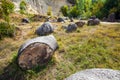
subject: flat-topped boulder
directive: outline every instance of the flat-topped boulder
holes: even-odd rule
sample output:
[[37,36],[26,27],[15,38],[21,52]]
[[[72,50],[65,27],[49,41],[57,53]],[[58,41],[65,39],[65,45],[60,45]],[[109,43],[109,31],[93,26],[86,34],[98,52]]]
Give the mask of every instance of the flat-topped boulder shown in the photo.
[[50,36],[44,36],[31,39],[25,42],[20,48],[18,52],[18,64],[20,67],[21,68],[24,70],[26,70],[34,68],[34,67],[39,65],[40,66],[46,65],[50,60],[51,59],[54,52],[57,48],[58,46],[57,42],[54,36],[52,35],[48,35]]
[[65,79],[66,80],[120,80],[120,71],[119,70],[107,69],[93,68],[95,69],[87,69],[76,73]]

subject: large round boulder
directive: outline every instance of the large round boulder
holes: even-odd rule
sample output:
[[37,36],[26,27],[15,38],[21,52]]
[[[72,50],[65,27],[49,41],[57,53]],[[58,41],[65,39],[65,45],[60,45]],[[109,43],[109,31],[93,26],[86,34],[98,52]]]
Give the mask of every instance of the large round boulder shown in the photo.
[[50,60],[51,59],[54,52],[57,48],[58,46],[57,42],[54,36],[52,35],[48,35],[50,36],[45,36],[39,37],[26,41],[20,48],[18,52],[18,65],[19,65],[21,69],[26,70],[31,69],[39,65],[40,66],[46,65]]
[[97,18],[95,19],[89,19],[87,25],[88,23],[88,26],[96,25],[100,24],[100,20]]
[[116,70],[108,69],[99,69],[95,68],[97,69],[89,69],[78,72],[65,79],[66,80],[120,80],[120,71]]
[[77,25],[73,23],[71,23],[71,25],[70,23],[66,29],[66,32],[72,32],[77,30]]
[[46,22],[42,24],[36,31],[37,35],[43,36],[51,33],[54,31],[53,25],[49,22]]

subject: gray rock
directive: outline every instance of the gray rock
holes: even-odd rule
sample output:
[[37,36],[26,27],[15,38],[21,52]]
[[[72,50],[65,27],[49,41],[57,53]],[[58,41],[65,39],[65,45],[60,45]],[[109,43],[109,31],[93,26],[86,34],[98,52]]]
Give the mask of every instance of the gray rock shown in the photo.
[[56,40],[54,36],[52,35],[48,35],[50,36],[45,36],[39,37],[26,41],[20,48],[18,52],[18,65],[24,70],[26,70],[34,68],[34,67],[40,65],[38,66],[42,66],[48,63],[52,56],[55,50],[57,49],[58,45]]
[[41,36],[49,34],[53,32],[54,30],[53,26],[50,22],[46,22],[40,26],[36,31],[37,35],[40,35]]
[[65,22],[63,18],[59,18],[58,17],[57,22]]
[[77,30],[77,25],[73,23],[71,24],[69,24],[66,30],[66,32],[72,32]]
[[89,19],[87,25],[88,23],[88,26],[92,25],[96,25],[100,24],[100,20],[97,18],[95,19]]
[[74,19],[73,18],[69,18],[70,20],[70,22],[74,22]]
[[65,79],[66,80],[120,80],[120,71],[116,70],[108,69],[101,69],[97,68],[99,69],[95,68],[97,69],[89,69],[78,72]]
[[23,18],[22,21],[24,23],[29,23],[30,22],[28,18]]
[[79,27],[83,27],[85,24],[85,22],[81,21],[74,23]]

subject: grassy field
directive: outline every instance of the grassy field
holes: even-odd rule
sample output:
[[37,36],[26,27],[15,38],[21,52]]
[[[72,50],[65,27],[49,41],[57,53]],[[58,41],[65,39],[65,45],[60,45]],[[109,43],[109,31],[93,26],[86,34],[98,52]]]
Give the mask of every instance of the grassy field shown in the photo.
[[34,68],[36,69],[26,71],[22,71],[17,65],[16,56],[17,56],[17,52],[21,44],[22,44],[27,40],[35,37],[38,36],[34,34],[35,29],[39,26],[37,25],[41,25],[43,23],[37,22],[31,22],[31,23],[23,25],[19,24],[15,24],[22,30],[13,38],[5,38],[2,40],[0,40],[0,80],[2,79],[3,80],[62,80],[72,74],[76,72],[84,69],[95,68],[108,68],[113,69],[120,70],[120,24],[101,24],[97,26],[90,26],[84,25],[84,27],[82,28],[78,28],[77,31],[76,31],[72,33],[66,33],[64,29],[62,29],[62,25],[66,25],[66,23],[51,23],[55,26],[55,31],[53,34],[56,38],[58,42],[59,46],[59,47],[54,54],[52,59],[47,66],[39,67]]

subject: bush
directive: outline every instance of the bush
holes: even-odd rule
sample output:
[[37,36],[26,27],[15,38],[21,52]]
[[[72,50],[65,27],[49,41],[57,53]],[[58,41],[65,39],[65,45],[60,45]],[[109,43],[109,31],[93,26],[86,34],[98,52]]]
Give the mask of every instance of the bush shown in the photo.
[[74,7],[71,7],[70,12],[69,10],[68,16],[71,17],[75,18],[80,16],[80,14],[79,9],[78,11],[76,6],[72,6]]
[[26,7],[27,5],[25,1],[23,0],[20,2],[20,12],[21,14],[25,14],[26,12]]
[[50,16],[52,16],[52,8],[50,7],[48,7],[47,15]]
[[61,7],[61,11],[64,16],[68,16],[68,7],[69,6],[65,5]]
[[2,22],[0,24],[0,39],[2,39],[4,37],[13,37],[15,32],[15,26],[13,25],[9,25],[8,23]]
[[0,9],[1,7],[0,12],[1,12],[3,17],[5,21],[9,23],[10,18],[9,20],[9,18],[10,12],[11,14],[14,10],[14,4],[9,0],[1,0],[1,2]]

